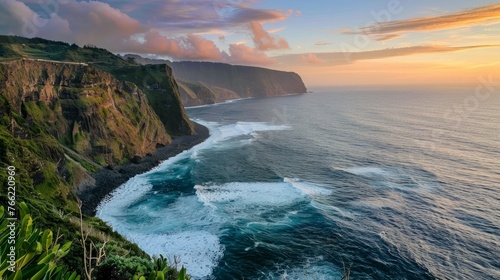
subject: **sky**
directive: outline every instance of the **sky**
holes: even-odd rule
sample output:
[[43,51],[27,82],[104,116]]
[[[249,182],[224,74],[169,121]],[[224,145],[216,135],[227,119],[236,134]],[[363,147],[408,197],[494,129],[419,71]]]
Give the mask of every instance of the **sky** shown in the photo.
[[485,0],[466,1],[456,0],[364,0],[259,0],[145,0],[141,1],[121,0],[79,1],[73,0],[0,0],[0,34],[7,34],[51,39],[82,45],[89,44],[108,49],[115,53],[135,53],[150,57],[174,60],[189,60],[222,62],[241,65],[251,65],[299,73],[308,87],[333,85],[478,83],[482,79],[493,80],[500,70],[500,2]]

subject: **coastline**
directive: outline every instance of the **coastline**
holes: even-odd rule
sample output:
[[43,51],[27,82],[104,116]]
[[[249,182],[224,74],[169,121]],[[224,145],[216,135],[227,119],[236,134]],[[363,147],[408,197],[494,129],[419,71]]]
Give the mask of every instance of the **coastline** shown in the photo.
[[206,140],[209,136],[209,129],[202,125],[194,122],[195,128],[195,134],[179,136],[174,137],[170,145],[156,149],[154,153],[143,158],[137,163],[128,163],[124,165],[117,166],[112,169],[108,168],[102,168],[90,175],[95,179],[95,183],[78,190],[76,194],[82,202],[82,212],[87,215],[95,216],[96,209],[100,202],[117,188],[128,180],[134,176],[148,171],[157,166],[160,162],[178,154]]

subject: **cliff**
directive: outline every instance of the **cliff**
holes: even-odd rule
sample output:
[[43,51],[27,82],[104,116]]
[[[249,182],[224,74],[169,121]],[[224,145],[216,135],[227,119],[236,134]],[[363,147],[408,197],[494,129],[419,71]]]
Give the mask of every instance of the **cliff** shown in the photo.
[[[45,229],[52,229],[63,242],[72,241],[74,246],[63,262],[73,270],[82,271],[82,247],[79,243],[79,220],[77,199],[73,190],[80,185],[93,185],[95,181],[88,173],[102,169],[103,165],[114,165],[137,155],[143,155],[153,150],[157,143],[167,144],[171,141],[161,122],[149,105],[143,93],[132,84],[121,82],[98,69],[86,65],[25,60],[0,63],[0,165],[4,171],[0,172],[0,184],[6,186],[7,179],[6,166],[15,167],[16,203],[25,202],[29,205],[38,224]],[[93,232],[92,240],[97,244],[108,241],[107,255],[136,256],[147,260],[149,257],[135,245],[127,241],[99,219],[84,216],[84,227]],[[0,192],[0,205],[8,205],[7,192]]]
[[36,61],[64,61],[68,65],[73,62],[77,65],[88,65],[113,75],[121,81],[134,83],[149,99],[149,103],[164,125],[167,132],[172,135],[194,134],[193,125],[187,116],[182,105],[178,88],[172,74],[172,70],[167,66],[156,65],[142,66],[136,63],[131,59],[125,59],[111,53],[107,50],[90,45],[81,47],[63,42],[52,41],[40,38],[34,38],[30,39],[16,36],[8,36],[0,35],[0,62],[8,62],[26,58]]
[[171,62],[171,66],[175,77],[181,80],[194,81],[199,81],[209,85],[227,89],[236,92],[241,98],[250,97],[263,97],[306,92],[306,88],[300,76],[293,72],[286,72],[257,67],[231,65],[222,63],[202,62],[186,62]]
[[[148,170],[166,158],[202,141],[208,136],[208,131],[201,129],[203,135],[192,135],[194,131],[193,125],[185,113],[171,69],[166,65],[152,67],[142,66],[114,55],[108,51],[91,46],[83,47],[37,38],[29,39],[20,37],[0,35],[0,165],[4,171],[0,171],[0,185],[6,185],[9,176],[5,171],[8,166],[15,168],[16,202],[26,202],[32,210],[33,217],[42,228],[54,230],[62,242],[72,241],[74,246],[64,261],[71,269],[82,272],[82,247],[80,243],[80,219],[77,194],[85,201],[82,210],[90,214],[100,200],[120,184],[137,174]],[[106,256],[110,259],[120,258],[129,261],[151,262],[149,256],[115,232],[100,219],[83,215],[83,226],[94,244],[106,243]],[[0,192],[0,205],[8,205],[7,192]]]
[[182,103],[187,106],[195,106],[218,103],[228,100],[241,98],[236,92],[223,88],[208,85],[202,82],[198,82],[196,83],[178,80],[180,95]]
[[125,58],[134,60],[138,63],[145,64],[150,64],[165,63],[172,67],[174,76],[181,84],[180,91],[182,103],[186,106],[192,106],[216,103],[232,99],[252,97],[264,97],[305,93],[307,90],[301,78],[297,73],[280,71],[257,67],[233,65],[223,63],[203,62],[191,62],[187,61],[175,62],[143,58],[136,55],[126,55]]
[[38,61],[26,59],[0,64],[0,72],[4,78],[1,84],[2,93],[10,104],[13,111],[23,117],[28,122],[38,126],[67,146],[79,154],[89,158],[102,165],[116,164],[126,159],[130,159],[136,156],[142,157],[151,152],[159,145],[168,145],[171,140],[160,120],[151,108],[145,95],[138,87],[131,83],[119,81],[111,75],[94,67],[78,64]]
[[190,135],[194,134],[194,126],[187,115],[182,104],[178,86],[176,81],[173,76],[171,68],[164,64],[158,64],[156,65],[138,65],[121,67],[110,70],[111,73],[121,80],[131,82],[137,85],[146,95],[152,107],[163,123],[170,134],[175,135]]

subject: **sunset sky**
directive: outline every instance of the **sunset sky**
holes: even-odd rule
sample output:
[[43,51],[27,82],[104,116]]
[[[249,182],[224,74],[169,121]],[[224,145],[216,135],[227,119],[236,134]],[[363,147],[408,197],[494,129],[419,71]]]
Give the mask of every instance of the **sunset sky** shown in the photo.
[[362,84],[474,83],[480,78],[500,73],[500,5],[497,1],[481,0],[469,1],[391,0],[361,1],[247,0],[186,1],[182,0],[104,1],[45,0],[0,0],[0,33],[60,40],[81,45],[91,44],[108,49],[116,53],[135,53],[174,60],[191,60],[214,61],[245,65],[252,65],[297,72],[302,76],[307,86]]

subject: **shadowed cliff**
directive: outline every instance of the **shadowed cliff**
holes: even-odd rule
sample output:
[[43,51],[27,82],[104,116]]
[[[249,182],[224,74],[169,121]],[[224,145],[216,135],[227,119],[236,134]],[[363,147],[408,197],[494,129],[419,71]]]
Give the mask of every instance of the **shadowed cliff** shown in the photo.
[[264,97],[306,93],[307,90],[301,78],[297,73],[280,71],[257,67],[233,65],[223,63],[182,61],[176,62],[143,58],[137,55],[126,55],[125,58],[136,61],[141,64],[150,64],[165,63],[172,67],[174,77],[178,80],[180,87],[181,100],[185,106],[191,106],[218,103],[227,100],[252,97]]
[[155,150],[156,145],[168,145],[171,140],[160,120],[149,105],[147,98],[139,88],[130,82],[121,82],[109,74],[94,67],[75,64],[35,61],[24,59],[16,61],[0,64],[0,72],[4,77],[2,94],[6,96],[12,110],[23,117],[29,122],[39,126],[60,141],[78,153],[87,157],[101,164],[116,164],[124,159],[128,159],[138,156],[142,157]]

